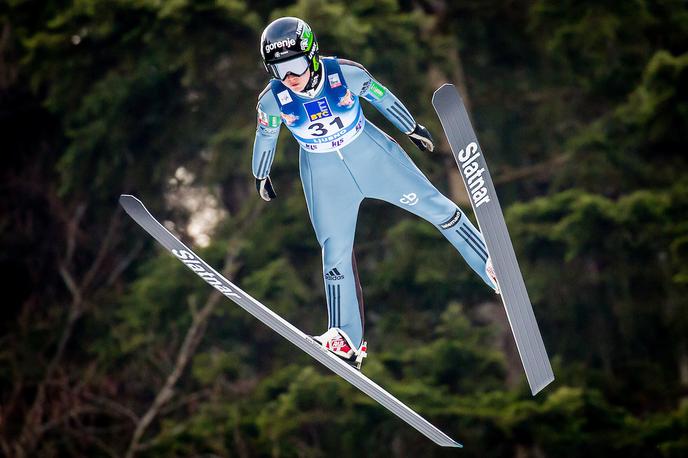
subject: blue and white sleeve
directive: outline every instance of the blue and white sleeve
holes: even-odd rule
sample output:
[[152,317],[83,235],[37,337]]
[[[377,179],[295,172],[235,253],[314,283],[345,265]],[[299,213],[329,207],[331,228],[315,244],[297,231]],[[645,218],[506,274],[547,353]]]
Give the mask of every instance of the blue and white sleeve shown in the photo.
[[273,162],[281,123],[280,110],[269,86],[260,94],[257,109],[257,127],[253,149],[252,170],[255,177],[260,179],[268,176]]
[[352,61],[344,59],[338,59],[345,80],[347,85],[352,92],[368,101],[401,131],[407,134],[411,133],[415,129],[416,122],[414,118],[402,103],[395,95],[376,80],[372,76],[362,65]]

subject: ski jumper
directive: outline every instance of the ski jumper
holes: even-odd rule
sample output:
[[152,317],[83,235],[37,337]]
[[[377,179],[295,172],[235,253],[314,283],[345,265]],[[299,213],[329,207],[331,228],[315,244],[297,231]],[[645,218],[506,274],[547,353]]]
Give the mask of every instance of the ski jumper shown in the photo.
[[259,97],[257,130],[254,144],[252,168],[255,178],[267,178],[273,161],[280,125],[285,124],[300,145],[300,175],[311,221],[322,250],[323,273],[328,310],[328,328],[337,327],[345,331],[355,344],[359,346],[363,338],[363,301],[353,253],[354,238],[359,206],[364,198],[381,199],[417,215],[435,225],[458,251],[474,271],[493,289],[493,284],[485,272],[487,253],[482,236],[467,217],[455,204],[436,189],[397,143],[365,118],[360,103],[361,97],[368,101],[401,131],[408,134],[415,128],[416,121],[404,106],[394,95],[371,76],[363,66],[348,60],[324,57],[322,61],[323,74],[318,86],[309,95],[293,92],[278,79],[273,79]]

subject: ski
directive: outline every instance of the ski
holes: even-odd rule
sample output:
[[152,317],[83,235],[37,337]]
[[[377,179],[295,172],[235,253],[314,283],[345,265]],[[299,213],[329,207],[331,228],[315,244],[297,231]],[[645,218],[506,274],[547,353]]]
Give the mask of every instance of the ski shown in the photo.
[[149,213],[141,201],[132,195],[121,195],[119,201],[124,210],[147,232],[190,269],[205,281],[270,328],[383,406],[438,445],[449,447],[462,447],[462,445],[451,438],[367,377],[334,355],[290,323],[242,290],[211,267],[180,241]]
[[445,84],[433,93],[432,103],[437,113],[459,169],[496,273],[503,303],[532,394],[536,394],[555,379],[535,316],[527,292],[489,171],[463,101],[455,87],[450,84]]

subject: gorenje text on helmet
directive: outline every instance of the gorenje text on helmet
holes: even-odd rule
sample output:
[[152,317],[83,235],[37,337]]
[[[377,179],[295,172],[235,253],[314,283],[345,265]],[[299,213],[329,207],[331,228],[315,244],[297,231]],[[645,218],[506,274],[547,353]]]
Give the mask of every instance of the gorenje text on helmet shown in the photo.
[[267,44],[265,47],[265,52],[269,52],[277,48],[289,47],[293,46],[297,43],[294,39],[290,38],[291,39],[286,39],[272,43]]

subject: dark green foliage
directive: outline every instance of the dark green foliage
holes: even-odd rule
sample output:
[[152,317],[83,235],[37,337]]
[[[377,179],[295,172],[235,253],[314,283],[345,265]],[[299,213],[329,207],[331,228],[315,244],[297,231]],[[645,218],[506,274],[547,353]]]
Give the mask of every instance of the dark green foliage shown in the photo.
[[[0,339],[0,456],[276,457],[370,456],[375,457],[682,457],[688,455],[688,203],[688,8],[684,1],[381,1],[99,0],[34,2],[14,0],[0,4],[0,144],[3,156],[0,202],[0,267],[5,293]],[[271,174],[280,198],[267,204],[256,196],[250,169],[256,98],[267,82],[256,47],[263,25],[281,15],[297,15],[312,23],[323,53],[358,60],[395,93],[438,140],[438,154],[421,154],[376,111],[364,105],[368,118],[395,136],[440,190],[450,189],[455,173],[429,100],[435,87],[448,80],[463,86],[494,179],[557,379],[536,398],[530,396],[502,307],[433,226],[391,206],[369,200],[361,206],[355,253],[366,299],[367,375],[466,445],[462,451],[440,449],[231,303],[162,251],[116,207],[119,193],[134,192],[207,261],[307,333],[322,333],[326,324],[320,253],[298,179],[298,148],[287,132],[282,132]],[[200,215],[217,221],[206,247],[193,231]],[[137,427],[149,418],[139,438],[131,445]]]

